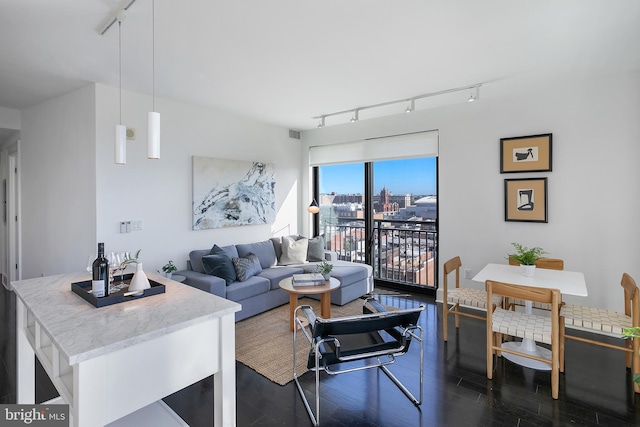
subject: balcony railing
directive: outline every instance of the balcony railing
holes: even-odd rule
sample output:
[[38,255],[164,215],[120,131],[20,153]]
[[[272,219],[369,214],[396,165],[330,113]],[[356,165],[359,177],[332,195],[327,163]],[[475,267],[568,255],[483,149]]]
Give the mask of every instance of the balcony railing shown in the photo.
[[[374,278],[388,282],[399,284],[437,289],[436,273],[437,259],[437,231],[434,221],[375,220],[373,234],[373,258]],[[348,222],[335,224],[325,224],[323,230],[327,249],[338,253],[338,259],[356,262],[365,263],[365,256],[366,246],[364,224],[364,220],[354,219]]]

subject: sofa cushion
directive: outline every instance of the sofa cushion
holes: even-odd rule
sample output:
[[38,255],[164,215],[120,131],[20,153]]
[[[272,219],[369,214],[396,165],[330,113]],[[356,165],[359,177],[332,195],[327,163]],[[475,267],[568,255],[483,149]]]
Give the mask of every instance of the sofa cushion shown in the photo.
[[230,257],[229,257],[225,251],[216,245],[214,245],[209,254],[202,257],[202,263],[206,274],[216,276],[224,279],[227,285],[235,281],[237,277],[235,268]]
[[281,256],[282,251],[281,250],[281,243],[282,237],[273,237],[269,239],[272,243],[273,244],[276,257],[277,260],[279,260]]
[[258,276],[253,276],[242,282],[237,281],[226,287],[226,298],[236,302],[240,302],[244,299],[263,294],[269,293],[270,284],[269,280]]
[[189,258],[191,266],[191,270],[200,273],[206,274],[202,262],[202,257],[210,254],[210,249],[206,249],[202,250],[193,250],[189,252]]
[[308,240],[307,260],[311,262],[317,262],[322,261],[326,258],[324,256],[325,244],[324,239],[321,235],[316,237]]
[[238,244],[236,247],[238,253],[238,257],[245,258],[251,253],[255,254],[260,261],[260,265],[262,269],[266,269],[277,264],[277,260],[273,243],[270,239],[265,241],[248,244]]
[[301,264],[305,263],[307,259],[308,239],[304,238],[299,240],[295,240],[288,237],[283,237],[281,246],[282,254],[279,260],[279,265],[285,265]]
[[262,270],[258,256],[252,253],[249,253],[246,258],[238,257],[232,258],[232,262],[235,269],[236,275],[238,281],[245,281],[249,278],[261,272]]
[[294,274],[299,274],[304,272],[303,268],[295,267],[280,266],[276,266],[271,268],[264,270],[258,274],[259,277],[263,277],[270,280],[271,284],[270,287],[273,291],[273,289],[278,289],[280,281],[286,278],[290,277]]

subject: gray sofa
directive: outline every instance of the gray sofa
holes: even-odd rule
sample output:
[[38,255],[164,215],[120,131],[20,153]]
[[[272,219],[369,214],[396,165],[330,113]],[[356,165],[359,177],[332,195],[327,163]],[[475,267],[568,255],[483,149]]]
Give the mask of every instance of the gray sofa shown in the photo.
[[[228,283],[223,278],[206,273],[201,258],[210,254],[211,249],[192,250],[189,254],[188,269],[175,272],[175,274],[186,276],[185,284],[242,304],[242,310],[236,313],[236,321],[250,317],[289,302],[289,294],[278,287],[279,282],[293,274],[314,272],[318,262],[307,262],[291,265],[278,265],[282,255],[281,238],[272,238],[261,242],[224,246],[220,247],[229,258],[245,258],[250,254],[254,254],[258,257],[262,271],[242,281],[235,281]],[[343,305],[373,290],[372,268],[365,264],[337,260],[336,252],[324,251],[324,257],[334,265],[331,276],[340,280],[341,286],[330,294],[332,304]],[[309,294],[310,297],[318,299],[320,297]],[[300,236],[290,236],[300,240]]]

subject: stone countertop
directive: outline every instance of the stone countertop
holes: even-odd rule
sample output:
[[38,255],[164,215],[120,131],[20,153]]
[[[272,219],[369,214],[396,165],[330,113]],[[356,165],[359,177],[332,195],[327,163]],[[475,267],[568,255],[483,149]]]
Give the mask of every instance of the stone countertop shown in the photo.
[[212,318],[221,317],[241,310],[241,305],[208,293],[180,284],[154,273],[145,272],[150,279],[165,285],[165,293],[98,308],[93,306],[71,290],[71,283],[90,280],[90,275],[86,272],[80,272],[25,280],[12,283],[15,293],[65,357],[71,365],[87,360],[203,322]]

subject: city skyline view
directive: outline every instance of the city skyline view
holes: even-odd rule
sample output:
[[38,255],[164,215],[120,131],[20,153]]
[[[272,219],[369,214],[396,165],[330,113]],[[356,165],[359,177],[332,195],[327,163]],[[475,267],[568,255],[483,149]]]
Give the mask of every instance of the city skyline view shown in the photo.
[[[374,162],[374,193],[379,194],[383,187],[395,195],[409,194],[416,195],[437,195],[436,184],[436,157],[394,160]],[[362,163],[326,165],[320,168],[320,193],[325,194],[335,192],[339,194],[355,194],[364,192],[364,175]]]

